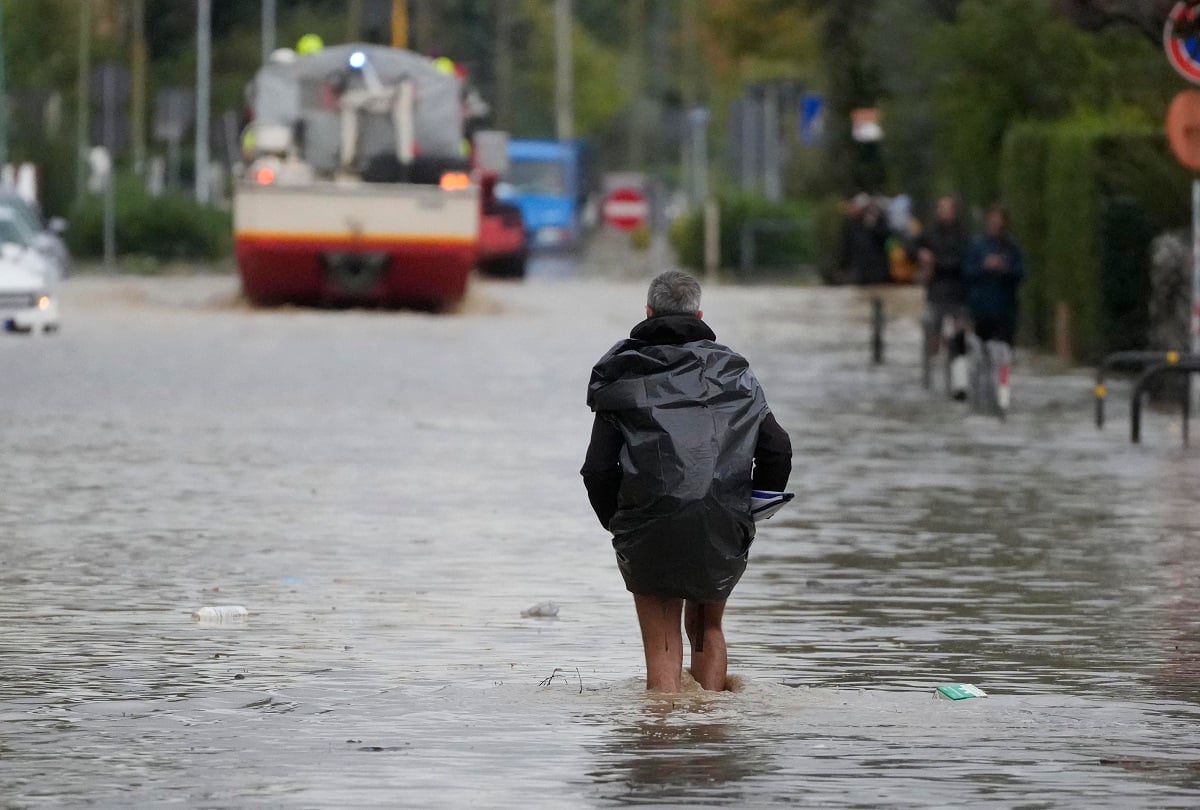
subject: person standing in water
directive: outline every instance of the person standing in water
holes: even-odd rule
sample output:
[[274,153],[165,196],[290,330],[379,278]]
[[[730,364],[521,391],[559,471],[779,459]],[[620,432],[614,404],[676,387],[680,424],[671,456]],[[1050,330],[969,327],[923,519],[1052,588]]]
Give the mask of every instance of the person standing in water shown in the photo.
[[999,205],[993,205],[986,214],[984,231],[972,244],[965,260],[964,272],[975,334],[982,341],[998,341],[1011,347],[1014,342],[1018,317],[1018,290],[1025,277],[1025,265],[1023,253],[1010,234],[1007,211]]
[[965,400],[968,382],[966,351],[966,332],[968,325],[967,287],[964,278],[964,265],[968,249],[968,238],[958,214],[958,206],[954,197],[942,196],[937,203],[934,222],[921,236],[918,242],[918,261],[926,277],[926,311],[922,322],[930,339],[930,348],[935,354],[942,337],[944,321],[949,320],[952,325],[948,349],[950,360],[950,392],[954,399]]
[[759,384],[744,358],[720,343],[702,319],[699,282],[682,271],[666,271],[651,281],[645,308],[646,318],[597,362],[592,370],[586,401],[595,414],[590,443],[581,473],[596,517],[611,534],[620,573],[634,600],[644,647],[648,690],[678,691],[681,687],[683,657],[681,619],[691,646],[691,674],[703,689],[724,690],[727,682],[727,651],[722,622],[726,601],[745,569],[755,529],[750,512],[751,489],[783,491],[791,472],[791,443],[769,408]]

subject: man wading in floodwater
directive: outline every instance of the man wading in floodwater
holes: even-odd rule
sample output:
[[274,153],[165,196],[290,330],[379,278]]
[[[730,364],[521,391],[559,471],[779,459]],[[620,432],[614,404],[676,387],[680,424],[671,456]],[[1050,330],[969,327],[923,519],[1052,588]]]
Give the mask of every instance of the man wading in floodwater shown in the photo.
[[582,476],[592,505],[602,525],[612,533],[619,567],[628,590],[633,593],[644,645],[648,690],[677,691],[681,688],[682,661],[681,615],[692,647],[691,674],[703,689],[726,689],[727,657],[722,621],[726,600],[744,571],[755,528],[750,512],[751,489],[783,491],[791,471],[791,442],[770,411],[762,391],[746,360],[720,343],[702,319],[699,283],[685,272],[666,271],[650,282],[645,320],[633,328],[630,338],[615,345],[592,369],[587,402],[596,415]]

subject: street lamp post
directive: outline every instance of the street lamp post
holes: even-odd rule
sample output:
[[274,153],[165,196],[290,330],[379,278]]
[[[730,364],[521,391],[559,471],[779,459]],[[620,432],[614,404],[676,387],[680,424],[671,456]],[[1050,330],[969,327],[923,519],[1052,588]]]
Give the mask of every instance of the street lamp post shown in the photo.
[[78,108],[76,122],[76,142],[77,152],[75,193],[77,202],[83,199],[87,188],[87,184],[90,118],[90,100],[88,79],[90,70],[91,22],[91,3],[86,0],[79,4],[80,12],[79,29],[79,65],[77,81]]
[[262,0],[261,63],[265,65],[276,47],[277,33],[276,25],[277,15],[277,0]]
[[573,136],[573,58],[571,44],[571,34],[573,18],[572,0],[556,0],[555,11],[556,73],[555,111],[556,115],[556,135],[559,140],[570,140]]
[[133,0],[132,11],[132,96],[131,119],[133,166],[135,173],[140,176],[144,174],[146,155],[145,128],[147,51],[145,33],[145,0]]
[[209,125],[211,53],[211,22],[212,0],[198,0],[196,117],[195,128],[196,141],[195,148],[195,198],[198,203],[207,205],[210,200],[209,161]]

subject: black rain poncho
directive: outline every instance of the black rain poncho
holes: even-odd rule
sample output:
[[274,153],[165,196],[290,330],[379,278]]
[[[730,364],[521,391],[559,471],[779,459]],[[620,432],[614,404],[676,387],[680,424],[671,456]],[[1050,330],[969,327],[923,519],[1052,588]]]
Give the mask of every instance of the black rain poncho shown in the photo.
[[769,412],[763,393],[745,358],[719,343],[705,324],[694,316],[660,316],[640,324],[629,339],[616,344],[593,368],[588,391],[588,405],[621,432],[619,504],[608,526],[624,581],[630,592],[684,598],[707,604],[727,598],[744,572],[755,529],[749,510],[755,450],[759,427]]

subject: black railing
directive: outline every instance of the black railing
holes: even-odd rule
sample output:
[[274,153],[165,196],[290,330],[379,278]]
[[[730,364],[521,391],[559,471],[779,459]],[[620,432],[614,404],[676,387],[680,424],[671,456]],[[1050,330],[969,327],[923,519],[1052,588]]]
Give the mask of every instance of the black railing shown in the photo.
[[[1167,374],[1200,374],[1200,357],[1195,356],[1175,357],[1175,362],[1161,361],[1145,370],[1138,379],[1133,389],[1131,401],[1131,442],[1140,444],[1141,432],[1141,403],[1145,392],[1150,383],[1160,376]],[[1182,403],[1182,438],[1184,447],[1189,446],[1189,427],[1191,404],[1191,384],[1185,387],[1185,393]]]
[[1175,351],[1156,351],[1135,350],[1115,352],[1106,356],[1097,368],[1095,386],[1093,390],[1095,403],[1095,420],[1097,429],[1103,429],[1105,421],[1105,403],[1107,395],[1106,374],[1110,371],[1118,370],[1141,371],[1153,364],[1162,364],[1173,365],[1188,357]]

